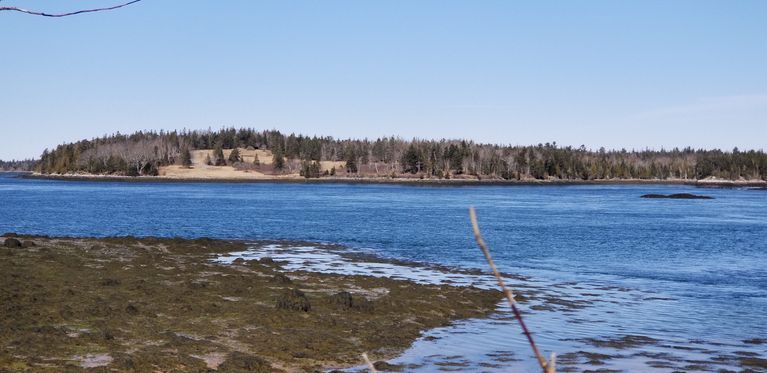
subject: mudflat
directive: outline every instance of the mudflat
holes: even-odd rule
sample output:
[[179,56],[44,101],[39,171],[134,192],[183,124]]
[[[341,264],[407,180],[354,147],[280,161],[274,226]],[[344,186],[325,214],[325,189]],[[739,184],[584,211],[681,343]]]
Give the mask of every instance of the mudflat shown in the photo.
[[22,236],[0,248],[0,371],[32,370],[37,371],[85,370],[186,371],[312,371],[361,365],[360,354],[366,351],[375,362],[391,358],[411,344],[424,330],[449,324],[452,320],[485,316],[494,311],[502,296],[499,291],[441,285],[425,285],[394,279],[301,272],[284,272],[278,262],[262,258],[257,261],[236,260],[231,266],[212,262],[213,255],[243,250],[246,243],[206,239],[112,238],[57,238]]

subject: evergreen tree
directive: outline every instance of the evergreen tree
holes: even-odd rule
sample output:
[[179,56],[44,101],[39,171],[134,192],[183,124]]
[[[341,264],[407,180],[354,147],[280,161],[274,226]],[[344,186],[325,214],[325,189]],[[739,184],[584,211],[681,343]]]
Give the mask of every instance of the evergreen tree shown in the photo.
[[282,171],[284,169],[285,165],[285,160],[281,148],[276,148],[273,154],[273,165],[274,169]]
[[254,159],[253,164],[257,166],[261,165],[260,164],[260,162],[257,151],[254,154]]
[[412,143],[408,148],[406,152],[404,153],[401,161],[405,172],[409,172],[414,174],[420,172],[421,164],[419,154],[417,150]]
[[210,159],[210,154],[206,154],[205,163],[205,164],[209,166],[213,165],[211,158]]
[[302,168],[300,172],[300,175],[306,178],[319,178],[321,173],[320,165],[316,162],[312,161],[304,161],[302,164]]
[[181,162],[182,166],[188,168],[192,166],[192,163],[191,154],[188,147],[184,146],[181,150]]
[[213,152],[215,161],[215,166],[222,166],[226,165],[225,157],[224,156],[222,147],[223,146],[219,143],[218,142]]
[[356,173],[358,172],[358,168],[357,163],[356,154],[353,148],[349,147],[346,152],[345,158],[346,162],[345,166],[347,174],[348,173]]
[[241,161],[240,153],[239,152],[238,148],[234,148],[230,154],[228,160],[230,165]]

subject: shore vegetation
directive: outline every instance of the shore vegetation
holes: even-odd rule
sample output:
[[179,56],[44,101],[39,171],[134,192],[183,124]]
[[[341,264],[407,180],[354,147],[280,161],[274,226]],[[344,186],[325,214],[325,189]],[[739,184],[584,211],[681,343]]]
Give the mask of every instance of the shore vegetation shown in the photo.
[[[44,151],[33,169],[42,174],[86,174],[130,176],[161,175],[163,166],[188,166],[185,149],[210,152],[199,165],[211,164],[220,167],[249,163],[249,170],[266,176],[287,175],[310,177],[331,176],[331,168],[335,170],[334,177],[373,178],[377,177],[441,179],[541,180],[585,181],[598,180],[701,180],[709,178],[728,180],[767,180],[767,154],[760,150],[733,150],[680,148],[655,150],[625,150],[589,149],[585,147],[558,146],[555,142],[526,146],[518,146],[478,143],[468,140],[406,140],[395,137],[372,139],[344,139],[286,134],[276,130],[265,130],[225,128],[220,130],[155,132],[138,132],[128,135],[118,134],[63,144],[54,149]],[[314,167],[315,161],[320,167],[319,176]]]

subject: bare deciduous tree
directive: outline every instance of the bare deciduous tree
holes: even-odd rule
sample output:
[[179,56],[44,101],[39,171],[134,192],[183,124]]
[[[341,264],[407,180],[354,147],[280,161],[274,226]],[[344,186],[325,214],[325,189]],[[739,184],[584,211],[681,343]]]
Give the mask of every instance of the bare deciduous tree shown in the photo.
[[41,11],[35,11],[12,6],[4,6],[0,7],[0,11],[10,11],[23,13],[33,15],[48,17],[63,17],[86,13],[106,11],[118,9],[141,1],[143,0],[134,0],[114,6],[99,8],[87,9],[64,13],[49,13]]

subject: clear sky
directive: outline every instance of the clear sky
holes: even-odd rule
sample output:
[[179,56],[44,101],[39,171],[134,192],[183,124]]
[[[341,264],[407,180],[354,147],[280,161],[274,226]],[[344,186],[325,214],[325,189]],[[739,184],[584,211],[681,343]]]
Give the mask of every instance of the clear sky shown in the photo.
[[[553,141],[563,145],[616,148],[674,147],[767,148],[767,1],[492,1],[408,0],[364,1],[147,0],[116,11],[55,19],[0,11],[0,159],[37,157],[45,147],[119,131],[243,126],[339,137],[379,137],[464,138],[503,144],[534,144]],[[1,5],[54,11],[117,3],[121,1],[4,0]]]

